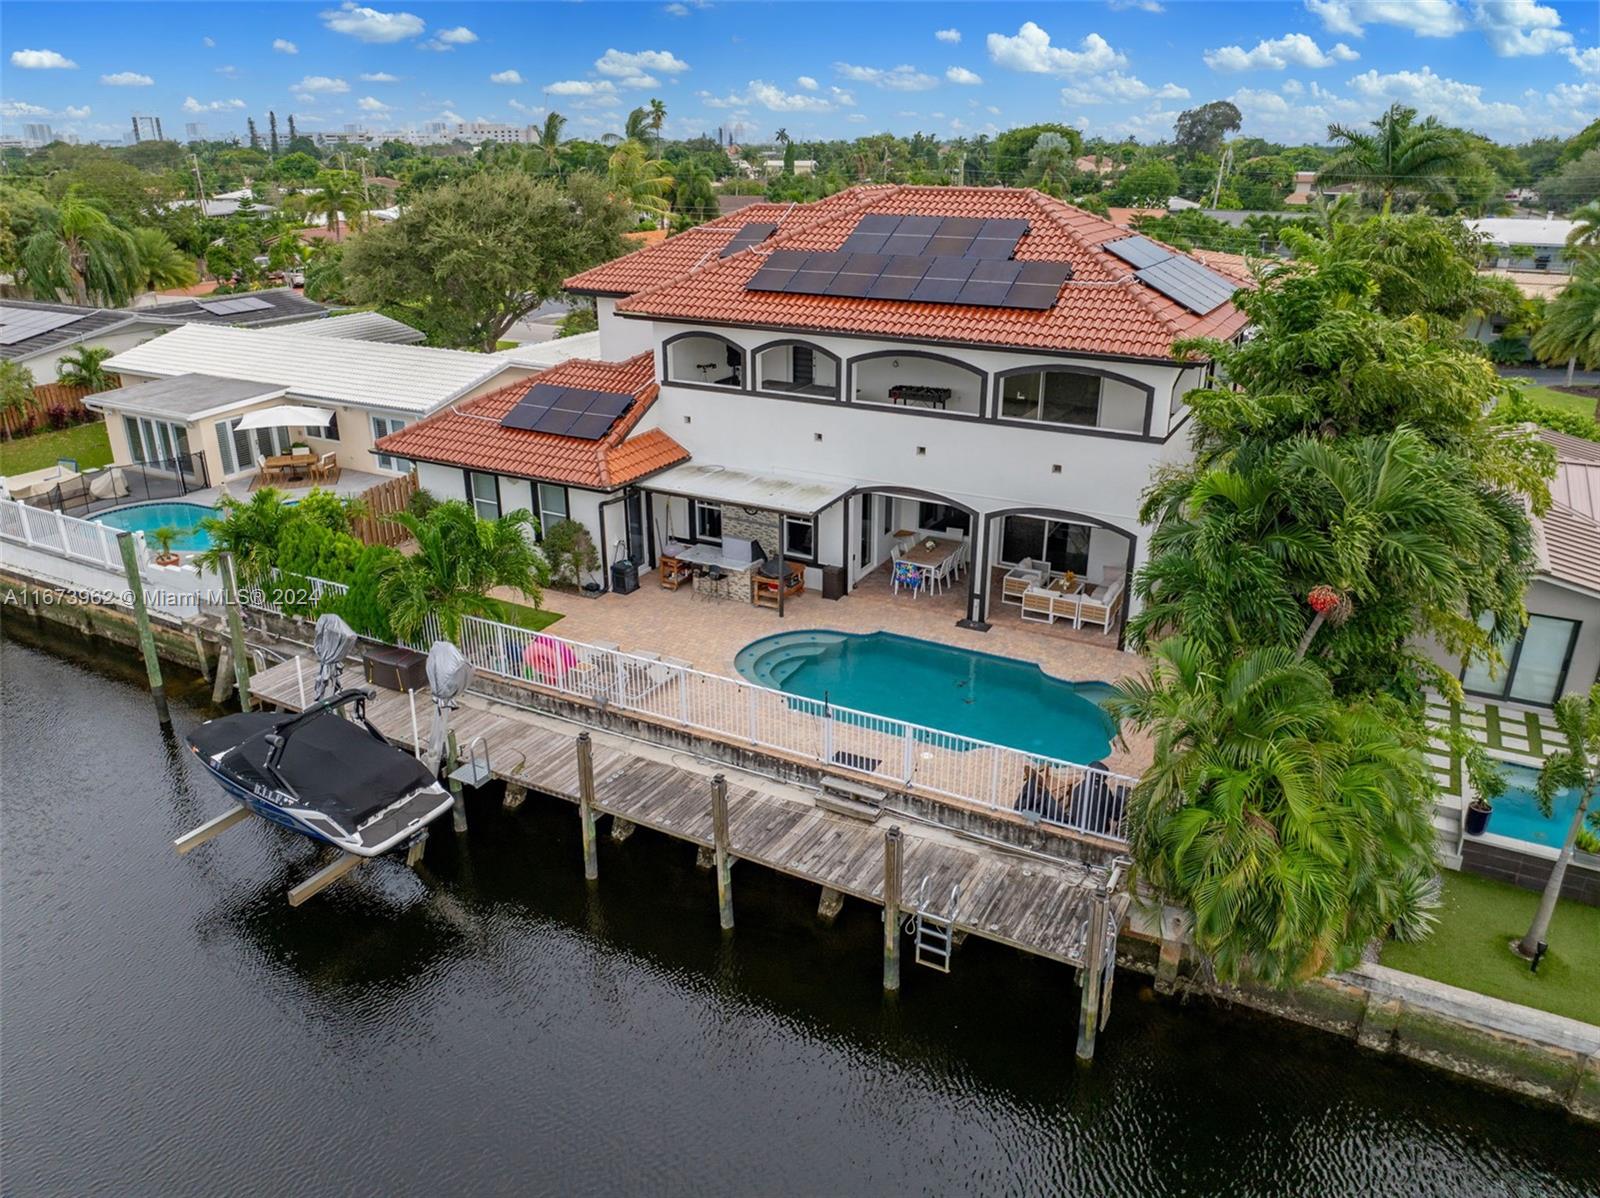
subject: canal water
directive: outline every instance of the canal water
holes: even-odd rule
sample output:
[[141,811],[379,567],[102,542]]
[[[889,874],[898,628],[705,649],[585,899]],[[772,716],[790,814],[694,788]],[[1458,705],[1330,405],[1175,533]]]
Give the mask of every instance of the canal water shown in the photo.
[[[755,869],[735,869],[737,933],[721,937],[711,882],[687,847],[640,832],[621,846],[602,839],[598,886],[584,885],[574,809],[535,797],[514,817],[479,802],[464,845],[445,828],[429,842],[424,881],[391,861],[368,867],[297,911],[283,893],[314,868],[310,844],[253,820],[183,859],[170,840],[226,807],[179,741],[160,734],[134,659],[27,636],[0,641],[3,826],[0,860],[0,1116],[7,1195],[418,1194],[681,1194],[1572,1195],[1600,1193],[1600,1137],[1566,1118],[1325,1037],[1236,1012],[1156,1001],[1138,975],[1119,975],[1111,1019],[1092,1069],[1073,1066],[1076,993],[1068,970],[969,940],[948,977],[907,964],[904,994],[887,1003],[879,990],[878,917],[865,905],[848,905],[833,929],[817,926],[813,891]],[[179,734],[208,715],[202,696],[178,686],[173,708]]]

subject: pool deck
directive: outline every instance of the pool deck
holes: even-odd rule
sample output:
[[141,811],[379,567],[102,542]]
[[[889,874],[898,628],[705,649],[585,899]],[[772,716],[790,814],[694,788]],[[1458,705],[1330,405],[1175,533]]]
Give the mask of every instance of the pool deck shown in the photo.
[[[248,502],[254,492],[253,476],[229,480],[219,485],[192,491],[163,501],[193,503],[214,507],[224,494],[238,500]],[[379,474],[344,468],[333,484],[315,484],[325,490],[341,496],[358,496],[378,485],[390,481],[397,476],[390,474]],[[291,500],[303,499],[315,486],[307,480],[273,485]]]

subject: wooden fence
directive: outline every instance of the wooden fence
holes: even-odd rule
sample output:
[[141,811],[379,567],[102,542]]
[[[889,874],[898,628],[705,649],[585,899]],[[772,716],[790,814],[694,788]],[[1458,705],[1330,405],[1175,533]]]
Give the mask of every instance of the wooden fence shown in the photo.
[[360,498],[368,514],[352,521],[352,533],[367,544],[397,545],[408,538],[409,534],[403,526],[387,517],[407,510],[411,497],[418,489],[416,474],[412,472],[377,485],[362,493]]
[[[91,388],[70,386],[59,383],[42,383],[34,386],[31,398],[26,407],[16,414],[6,413],[0,420],[0,425],[9,436],[21,435],[50,427],[50,410],[59,406],[67,414],[67,424],[83,423],[96,416],[84,406],[84,398],[93,393]],[[120,381],[114,376],[109,376],[109,389],[120,386]]]

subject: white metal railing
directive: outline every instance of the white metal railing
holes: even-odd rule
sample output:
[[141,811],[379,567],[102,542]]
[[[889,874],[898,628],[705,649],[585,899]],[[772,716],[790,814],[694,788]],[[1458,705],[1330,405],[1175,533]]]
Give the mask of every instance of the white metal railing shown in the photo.
[[[103,523],[75,518],[47,509],[37,508],[15,500],[0,500],[0,537],[57,556],[101,566],[121,576],[124,570],[117,538],[117,530]],[[143,539],[135,533],[141,566],[146,557]]]
[[341,598],[350,591],[348,585],[308,575],[301,575],[272,568],[260,588],[243,587],[240,594],[248,606],[279,613],[291,613],[308,608],[320,608],[325,600]]

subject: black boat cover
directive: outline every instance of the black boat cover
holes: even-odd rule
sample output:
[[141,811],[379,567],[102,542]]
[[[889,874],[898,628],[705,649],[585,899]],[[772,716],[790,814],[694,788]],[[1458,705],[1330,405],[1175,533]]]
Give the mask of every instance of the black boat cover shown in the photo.
[[[297,725],[289,734],[279,770],[306,806],[324,813],[351,829],[372,815],[435,780],[427,768],[408,753],[375,738],[362,724],[344,719],[332,712],[324,712]],[[231,715],[210,721],[188,734],[189,743],[206,759],[236,746],[219,764],[223,772],[247,789],[281,790],[281,786],[264,768],[270,748],[265,738],[275,727],[292,719],[281,714],[256,712]]]

